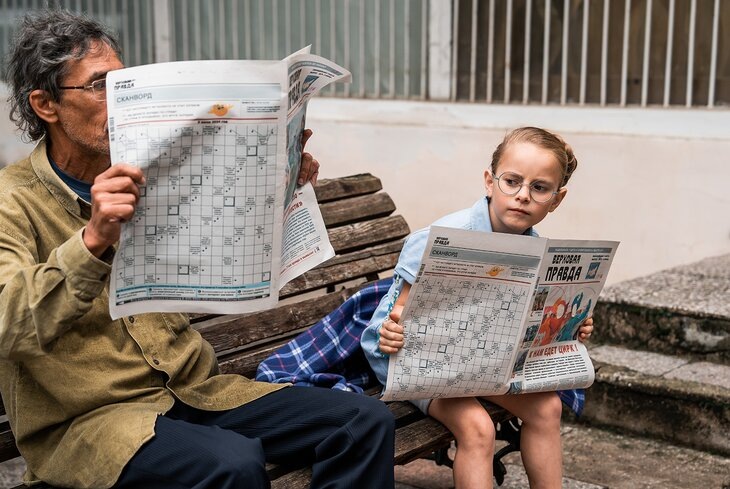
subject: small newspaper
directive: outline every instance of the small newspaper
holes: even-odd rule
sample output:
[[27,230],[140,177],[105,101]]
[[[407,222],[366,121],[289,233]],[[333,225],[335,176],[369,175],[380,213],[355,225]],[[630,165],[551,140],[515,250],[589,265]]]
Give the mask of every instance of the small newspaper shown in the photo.
[[487,233],[432,226],[418,275],[412,286],[401,317],[405,332],[405,347],[389,359],[387,386],[382,396],[385,401],[448,397],[483,396],[559,390],[589,387],[594,381],[594,369],[584,344],[576,339],[579,326],[592,313],[619,243],[614,241],[556,240],[498,233]]
[[308,47],[280,61],[223,60],[174,62],[140,66],[110,72],[107,76],[107,110],[112,162],[136,165],[144,170],[146,179],[133,219],[124,224],[110,279],[110,313],[113,318],[145,312],[200,312],[228,314],[258,311],[275,305],[281,286],[334,255],[311,184],[296,186],[303,148],[301,142],[308,100],[328,84],[338,81],[350,81],[350,72],[330,61],[309,53]]

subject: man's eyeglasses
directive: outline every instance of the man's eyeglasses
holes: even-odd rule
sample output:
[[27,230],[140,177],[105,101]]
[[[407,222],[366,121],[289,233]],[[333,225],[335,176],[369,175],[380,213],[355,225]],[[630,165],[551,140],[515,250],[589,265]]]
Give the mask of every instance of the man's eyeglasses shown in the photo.
[[91,91],[92,95],[95,99],[100,101],[105,100],[106,96],[106,79],[102,78],[94,81],[88,86],[60,86],[57,88],[64,90],[87,90]]
[[[499,177],[493,177],[497,180],[499,189],[505,194],[509,196],[517,195],[525,184],[522,176],[509,172],[504,172]],[[529,194],[531,199],[539,203],[548,203],[558,192],[554,187],[544,182],[538,181],[529,183]]]

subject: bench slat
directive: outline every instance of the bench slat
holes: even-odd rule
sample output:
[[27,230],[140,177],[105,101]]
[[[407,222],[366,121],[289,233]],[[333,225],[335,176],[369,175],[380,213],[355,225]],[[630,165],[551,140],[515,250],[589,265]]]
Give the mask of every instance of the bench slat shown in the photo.
[[323,263],[314,268],[325,268],[343,263],[353,262],[358,260],[376,257],[393,253],[400,253],[404,241],[402,238],[397,240],[388,242],[373,246],[360,250],[337,255],[324,263]]
[[304,468],[291,472],[271,481],[271,489],[308,489],[310,486],[310,481],[312,472],[310,468]]
[[435,450],[449,446],[453,436],[443,425],[431,417],[422,419],[397,430],[395,464],[402,465],[427,455]]
[[380,179],[368,173],[363,173],[349,176],[331,179],[321,179],[314,188],[319,204],[346,197],[374,193],[382,189],[382,184]]
[[337,227],[329,230],[329,238],[332,245],[337,253],[341,253],[358,250],[368,246],[375,245],[398,239],[403,238],[409,234],[410,230],[404,218],[399,215],[395,215]]
[[378,193],[355,197],[321,204],[320,208],[326,227],[338,226],[376,217],[383,217],[392,214],[396,208],[394,203],[390,196],[382,191]]
[[203,323],[199,323],[195,326],[201,334],[214,348],[218,352],[228,352],[261,340],[278,336],[313,324],[337,307],[358,288],[350,288],[301,301],[294,304],[285,304],[269,310],[241,315],[231,315],[219,316]]
[[[278,348],[286,343],[295,336],[299,332],[294,332],[292,335],[276,342],[274,342],[256,350],[244,353],[234,357],[219,359],[220,372],[224,373],[236,373],[249,378],[254,378],[259,364],[273,353]],[[300,331],[303,331],[307,328],[304,328]]]
[[0,461],[8,460],[19,456],[19,453],[15,445],[15,440],[12,433],[9,429],[4,429],[0,434]]
[[400,251],[392,253],[353,261],[345,261],[338,263],[334,263],[328,266],[314,269],[295,279],[282,288],[281,295],[287,298],[290,290],[294,290],[298,293],[324,288],[328,286],[363,278],[368,279],[382,272],[391,270],[396,266]]

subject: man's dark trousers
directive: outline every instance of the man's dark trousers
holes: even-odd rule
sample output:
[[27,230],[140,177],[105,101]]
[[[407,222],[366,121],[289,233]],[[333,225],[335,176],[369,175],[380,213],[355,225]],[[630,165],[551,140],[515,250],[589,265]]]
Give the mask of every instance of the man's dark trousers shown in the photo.
[[394,487],[394,418],[383,402],[362,395],[313,387],[288,387],[232,410],[219,412],[210,412],[193,409],[178,402],[165,416],[158,417],[155,429],[155,437],[142,447],[124,469],[115,489],[211,489],[270,488],[265,468],[265,462],[298,466],[312,465],[312,488],[382,489]]

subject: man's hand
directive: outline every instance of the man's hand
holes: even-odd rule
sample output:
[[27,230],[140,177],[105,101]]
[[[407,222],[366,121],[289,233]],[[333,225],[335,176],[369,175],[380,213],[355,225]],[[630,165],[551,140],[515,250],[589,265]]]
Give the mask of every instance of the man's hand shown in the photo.
[[96,177],[91,189],[92,201],[91,217],[84,231],[83,237],[84,243],[91,253],[98,257],[102,255],[108,247],[116,243],[120,237],[122,223],[132,218],[140,195],[139,186],[145,183],[144,174],[140,168],[124,164],[118,164],[111,167]]
[[[303,185],[309,180],[314,185],[316,184],[318,176],[319,164],[316,159],[313,158],[311,154],[303,151],[301,160],[300,172],[299,172],[297,184],[301,186]],[[305,129],[302,134],[302,150],[303,150],[307,142],[313,133],[311,129]]]
[[589,317],[583,322],[579,328],[578,332],[578,339],[582,342],[588,341],[588,340],[592,333],[593,329],[593,318]]
[[379,348],[382,353],[387,354],[396,354],[404,345],[404,328],[398,323],[403,307],[404,306],[396,304],[390,314],[389,318],[384,321],[380,329]]

